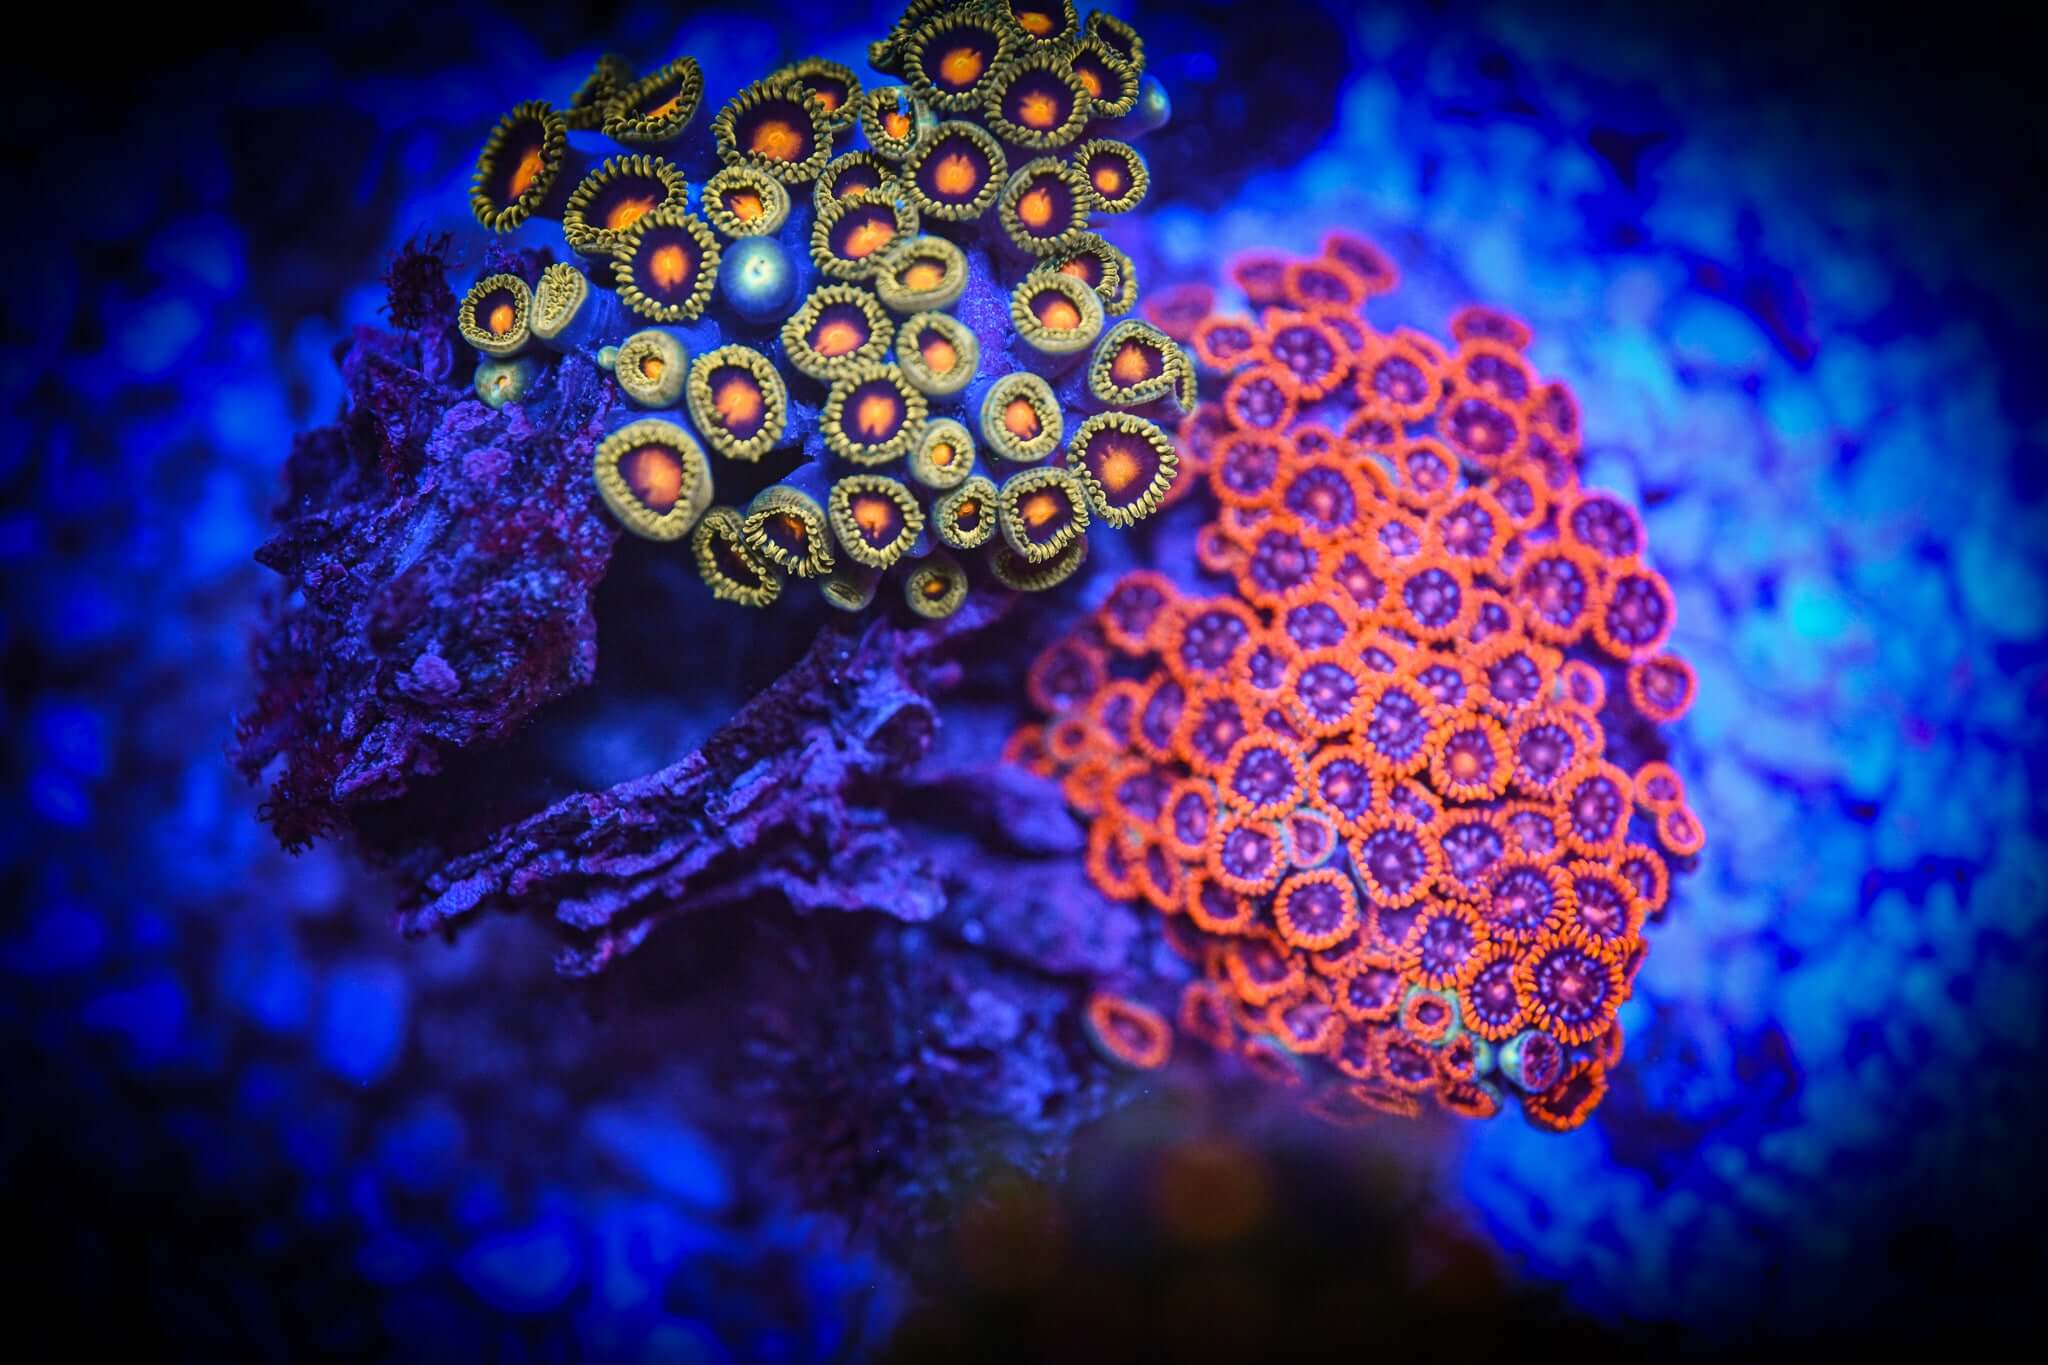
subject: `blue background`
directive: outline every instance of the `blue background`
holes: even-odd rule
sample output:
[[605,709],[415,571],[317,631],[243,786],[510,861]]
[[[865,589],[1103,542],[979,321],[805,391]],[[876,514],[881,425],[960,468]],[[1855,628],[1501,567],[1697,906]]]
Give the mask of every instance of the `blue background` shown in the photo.
[[[1156,146],[1144,242],[1170,277],[1207,277],[1222,254],[1255,245],[1309,250],[1326,226],[1356,227],[1389,248],[1405,278],[1381,316],[1437,329],[1460,302],[1489,301],[1531,321],[1538,366],[1576,386],[1588,427],[1587,481],[1637,498],[1681,608],[1675,646],[1698,666],[1702,695],[1674,747],[1711,837],[1700,874],[1680,884],[1624,1019],[1630,1054],[1593,1123],[1560,1138],[1505,1120],[1381,1146],[1521,1286],[1550,1287],[1597,1323],[1755,1336],[1856,1329],[1909,1302],[1923,1332],[1991,1324],[2001,1274],[2038,1261],[2044,746],[2048,652],[2041,262],[2024,237],[2030,142],[1997,72],[1952,33],[1916,53],[1802,18],[1762,31],[1685,7],[1654,22],[1596,8],[1537,17],[1503,8],[1246,6],[1178,15],[1132,13],[1178,109]],[[814,51],[860,68],[886,13],[787,5],[775,18],[634,8],[578,18],[353,8],[314,38],[267,32],[133,69],[96,97],[53,73],[27,78],[0,381],[7,788],[0,816],[6,1197],[42,1228],[8,1253],[58,1293],[124,1299],[187,1352],[463,1353],[656,1359],[829,1359],[879,1342],[910,1301],[901,1280],[856,1240],[744,1181],[691,1120],[692,1096],[546,973],[546,954],[511,920],[449,946],[398,941],[386,886],[334,846],[282,855],[224,758],[267,575],[253,563],[292,434],[337,407],[334,346],[378,311],[384,257],[418,230],[461,223],[475,143],[513,99],[571,89],[598,51],[695,52],[718,80]],[[1903,69],[1921,69],[1918,101],[1889,99]],[[1269,1159],[1344,1169],[1326,1147]]]

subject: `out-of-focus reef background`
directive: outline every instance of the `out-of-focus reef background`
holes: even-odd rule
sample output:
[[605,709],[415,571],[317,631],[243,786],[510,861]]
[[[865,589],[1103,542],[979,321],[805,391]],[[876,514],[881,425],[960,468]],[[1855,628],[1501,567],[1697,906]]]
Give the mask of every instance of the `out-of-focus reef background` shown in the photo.
[[[1124,5],[1174,103],[1174,123],[1146,140],[1151,200],[1113,234],[1156,288],[1256,245],[1306,252],[1333,225],[1378,240],[1405,276],[1381,316],[1438,330],[1459,303],[1491,302],[1530,320],[1537,366],[1572,383],[1585,406],[1587,479],[1641,505],[1701,688],[1673,755],[1712,836],[1698,875],[1682,880],[1622,1019],[1631,1045],[1593,1122],[1561,1137],[1511,1121],[1326,1130],[1185,1059],[1140,1085],[1090,1058],[1072,1010],[1077,981],[1141,968],[1151,947],[1120,909],[1022,937],[999,893],[1086,899],[1073,832],[991,770],[1022,709],[1022,660],[1107,588],[1113,562],[996,625],[1017,647],[930,661],[859,633],[807,655],[824,611],[756,615],[713,604],[657,546],[623,546],[597,598],[597,677],[500,746],[473,748],[352,840],[283,853],[228,756],[273,575],[257,564],[295,433],[337,414],[337,349],[381,318],[388,262],[407,240],[462,223],[475,148],[514,101],[567,94],[603,50],[650,64],[687,50],[726,88],[812,52],[862,69],[889,5],[577,6],[529,16],[431,3],[334,5],[15,65],[0,401],[6,786],[0,816],[0,1190],[27,1348],[116,1338],[176,1358],[774,1360],[1263,1355],[1404,1341],[1428,1350],[1777,1341],[1863,1332],[1955,1342],[2007,1328],[2028,1305],[2006,1292],[2040,1262],[2048,568],[2041,112],[1995,22],[1834,6]],[[859,864],[820,869],[795,847],[589,983],[555,972],[591,950],[513,904],[397,924],[427,846],[450,852],[580,790],[663,806],[637,781],[680,760],[788,668],[903,694],[898,727],[839,747],[860,778],[839,818]]]

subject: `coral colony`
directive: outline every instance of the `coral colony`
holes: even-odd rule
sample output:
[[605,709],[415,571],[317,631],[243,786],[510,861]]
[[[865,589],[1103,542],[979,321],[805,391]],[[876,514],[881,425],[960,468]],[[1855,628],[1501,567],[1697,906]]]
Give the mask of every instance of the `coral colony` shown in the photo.
[[[1205,473],[1217,507],[1195,542],[1201,570],[1224,589],[1191,593],[1156,571],[1125,576],[1086,625],[1044,650],[1029,674],[1030,699],[1047,717],[1012,736],[1011,758],[1061,783],[1070,806],[1090,821],[1089,875],[1107,895],[1156,908],[1175,947],[1201,970],[1179,1000],[1179,1029],[1308,1094],[1311,1110],[1334,1120],[1417,1112],[1425,1095],[1456,1115],[1491,1117],[1511,1094],[1539,1126],[1571,1129],[1598,1105],[1623,1044],[1616,1014],[1645,958],[1644,921],[1665,909],[1672,866],[1687,867],[1705,838],[1654,732],[1690,706],[1693,671],[1663,648],[1675,621],[1672,593],[1648,563],[1642,521],[1623,500],[1578,486],[1579,408],[1568,389],[1527,363],[1528,328],[1494,309],[1464,308],[1451,320],[1452,348],[1413,330],[1376,331],[1363,305],[1396,282],[1391,264],[1364,240],[1335,232],[1318,259],[1242,258],[1231,271],[1256,317],[1217,314],[1208,288],[1188,285],[1153,300],[1154,320],[1193,346],[1206,395],[1179,432],[1184,467]],[[1173,1027],[1142,1003],[1100,995],[1088,1017],[1103,1045],[1136,1067],[1165,1061]]]
[[1179,345],[1130,314],[1138,294],[1131,261],[1087,227],[1093,216],[1136,206],[1149,178],[1128,140],[1168,117],[1136,34],[1105,14],[1082,23],[1071,4],[919,5],[870,54],[905,83],[866,88],[843,66],[803,59],[744,88],[703,124],[703,71],[686,55],[640,77],[605,58],[563,108],[522,102],[491,129],[479,156],[471,203],[486,235],[479,268],[451,288],[448,238],[411,243],[390,267],[390,330],[361,329],[343,359],[344,417],[298,437],[287,465],[283,529],[257,554],[288,586],[257,649],[258,697],[238,720],[237,765],[271,784],[264,816],[292,847],[339,830],[443,768],[449,753],[510,738],[547,704],[597,679],[596,595],[624,529],[679,546],[718,598],[764,607],[806,580],[838,608],[865,608],[888,575],[911,620],[953,618],[979,572],[991,604],[1062,582],[1084,562],[1092,522],[1127,525],[1157,509],[1177,470],[1169,428],[1193,406],[1193,367]]
[[1129,314],[1138,296],[1132,262],[1088,228],[1095,215],[1126,212],[1145,196],[1148,172],[1128,141],[1164,119],[1164,94],[1142,78],[1142,43],[1121,21],[1099,13],[1082,24],[1070,0],[1049,4],[915,4],[870,56],[901,83],[868,88],[844,65],[803,59],[747,86],[702,125],[702,71],[687,55],[641,76],[606,58],[564,109],[522,102],[497,124],[478,161],[472,198],[477,221],[500,234],[551,217],[576,258],[485,272],[460,303],[460,335],[476,351],[475,392],[486,404],[545,402],[565,370],[596,368],[623,396],[592,456],[602,502],[625,529],[658,541],[683,541],[718,598],[765,608],[796,580],[813,582],[836,607],[864,609],[889,573],[914,612],[938,619],[959,609],[977,560],[1000,585],[1031,591],[1060,583],[1084,563],[1091,521],[1126,527],[1157,508],[1177,469],[1169,426],[1192,405],[1192,368],[1177,344]]
[[[867,88],[844,66],[804,59],[745,87],[699,128],[704,73],[686,56],[639,76],[607,57],[563,108],[523,102],[493,128],[478,159],[471,205],[492,236],[466,290],[450,289],[445,241],[408,247],[391,267],[391,332],[362,331],[343,361],[347,415],[294,446],[284,530],[259,556],[292,584],[256,659],[263,689],[241,723],[237,762],[274,778],[266,815],[288,845],[342,828],[437,772],[450,752],[500,740],[595,674],[595,593],[623,530],[683,547],[715,598],[764,608],[802,582],[854,612],[890,583],[891,625],[854,639],[831,632],[697,753],[648,776],[446,839],[384,816],[381,850],[408,885],[407,930],[441,932],[487,908],[535,908],[558,921],[563,971],[601,972],[677,915],[758,895],[921,921],[972,897],[932,867],[911,896],[905,838],[862,791],[891,788],[927,753],[942,645],[1082,568],[1093,522],[1124,528],[1181,503],[1168,532],[1215,503],[1187,565],[1127,575],[1090,619],[1031,666],[1026,692],[1044,715],[1006,746],[1070,838],[1060,799],[1088,821],[1084,873],[1105,896],[1160,911],[1162,933],[1199,972],[1185,987],[1102,971],[1084,1029],[1114,1061],[1151,1069],[1171,1058],[1176,1027],[1307,1093],[1311,1111],[1338,1122],[1419,1111],[1425,1094],[1456,1115],[1491,1116],[1511,1094],[1538,1125],[1571,1128],[1597,1106],[1623,1043],[1615,1015],[1644,959],[1643,929],[1705,838],[1655,730],[1691,705],[1693,671],[1665,650],[1675,606],[1628,503],[1579,486],[1580,410],[1566,386],[1535,374],[1520,321],[1476,306],[1451,319],[1452,347],[1365,316],[1396,275],[1377,248],[1339,232],[1316,259],[1241,258],[1230,272],[1253,314],[1225,316],[1200,284],[1139,301],[1132,261],[1088,224],[1138,205],[1149,178],[1129,140],[1164,121],[1167,103],[1130,28],[1068,4],[914,4],[870,58],[902,83]],[[570,258],[521,240],[554,220]],[[1110,906],[1063,896],[1060,914],[1103,917]]]

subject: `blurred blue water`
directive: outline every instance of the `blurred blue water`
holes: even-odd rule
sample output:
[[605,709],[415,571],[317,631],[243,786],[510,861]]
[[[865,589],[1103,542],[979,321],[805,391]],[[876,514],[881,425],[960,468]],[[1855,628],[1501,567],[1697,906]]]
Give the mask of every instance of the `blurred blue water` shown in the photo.
[[[2041,351],[2039,322],[1937,215],[1764,102],[1658,83],[1645,52],[1510,16],[1382,8],[1341,19],[1350,71],[1333,129],[1298,166],[1258,165],[1218,213],[1160,195],[1145,235],[1170,273],[1206,274],[1220,253],[1255,245],[1307,249],[1327,225],[1355,226],[1387,245],[1406,275],[1384,315],[1434,328],[1469,299],[1505,305],[1535,325],[1537,363],[1574,383],[1586,413],[1589,480],[1640,499],[1702,690],[1675,748],[1711,837],[1699,876],[1682,883],[1625,1015],[1629,1058],[1596,1121],[1561,1139],[1504,1120],[1465,1134],[1454,1192],[1519,1266],[1598,1314],[1708,1324],[1848,1313],[1819,1267],[1865,1265],[1868,1293],[1907,1292],[1917,1263],[1884,1254],[1917,1190],[1995,1202],[2030,1161],[2026,1087],[2041,1041],[2044,720],[2048,707],[2048,546],[2040,497],[2044,412],[2024,362]],[[86,226],[10,293],[11,341],[0,373],[9,783],[0,800],[0,859],[16,909],[0,939],[1,1021],[117,1194],[170,1165],[205,1203],[246,1216],[248,1264],[292,1262],[303,1285],[352,1284],[248,1320],[252,1335],[321,1323],[338,1350],[376,1339],[552,1352],[563,1340],[644,1359],[820,1359],[879,1331],[900,1300],[890,1277],[811,1220],[737,1188],[729,1159],[692,1124],[686,1089],[588,1064],[603,1054],[516,925],[454,945],[398,943],[379,880],[330,848],[286,859],[222,758],[264,574],[250,563],[293,431],[335,410],[334,345],[376,312],[383,254],[418,229],[461,221],[472,144],[510,99],[571,87],[599,48],[557,53],[500,24],[487,51],[373,75],[286,47],[228,104],[182,104],[175,158],[145,134],[119,192],[83,169],[50,189]],[[860,64],[874,19],[831,7],[796,25],[716,15],[680,26],[639,10],[607,46],[688,47],[729,85],[801,47]],[[318,100],[335,112],[312,226],[254,220],[251,205],[306,212],[304,175],[251,151],[247,119]],[[179,1322],[223,1301],[166,1282],[149,1308]],[[1162,22],[1154,60],[1200,67]]]

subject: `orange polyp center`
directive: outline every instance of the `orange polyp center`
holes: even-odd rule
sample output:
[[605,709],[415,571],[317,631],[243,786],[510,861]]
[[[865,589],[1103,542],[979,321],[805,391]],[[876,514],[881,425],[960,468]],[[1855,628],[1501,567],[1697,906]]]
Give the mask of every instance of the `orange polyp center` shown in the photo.
[[1028,228],[1041,229],[1049,226],[1052,222],[1055,209],[1055,201],[1052,191],[1048,187],[1040,186],[1029,190],[1019,198],[1016,210],[1018,217]]
[[837,110],[841,103],[841,93],[836,89],[825,87],[814,86],[809,87],[825,111],[829,113]]
[[726,195],[726,207],[733,216],[743,222],[752,222],[766,215],[766,207],[760,194],[751,190],[735,190]]
[[1140,343],[1128,342],[1119,349],[1111,364],[1111,375],[1119,384],[1130,386],[1152,377],[1154,373],[1152,350]]
[[924,595],[930,600],[938,600],[944,597],[948,590],[948,584],[943,578],[932,577],[925,580],[922,590]]
[[1113,161],[1105,161],[1095,168],[1093,179],[1095,187],[1105,195],[1113,197],[1121,194],[1127,185],[1122,167]]
[[938,62],[938,75],[948,86],[962,88],[970,85],[979,78],[985,69],[985,62],[979,50],[969,46],[962,46],[945,53]]
[[955,453],[954,447],[950,443],[940,442],[930,447],[928,454],[932,464],[940,469],[948,468],[954,463]]
[[958,352],[951,342],[934,332],[926,336],[920,346],[920,353],[927,366],[934,375],[946,375],[954,369],[958,361]]
[[1105,485],[1117,489],[1127,488],[1141,476],[1142,465],[1132,450],[1121,441],[1109,445],[1098,464],[1097,475]]
[[487,321],[488,328],[495,335],[502,336],[511,331],[516,321],[516,310],[510,302],[500,302],[491,309]]
[[1019,103],[1017,122],[1028,128],[1043,130],[1057,127],[1062,120],[1058,101],[1049,92],[1035,91],[1026,94]]
[[761,416],[764,404],[762,392],[751,380],[735,376],[720,387],[714,397],[714,405],[721,423],[728,429],[757,423]]
[[749,140],[750,151],[776,161],[798,161],[805,155],[805,133],[786,119],[770,118],[762,121],[753,131]]
[[801,547],[809,534],[803,520],[792,514],[784,513],[777,515],[771,523],[771,528],[780,539],[793,546]]
[[737,546],[722,534],[712,540],[712,553],[719,572],[728,579],[749,586],[760,584],[760,577],[742,556]]
[[1049,491],[1027,495],[1019,511],[1027,526],[1035,530],[1046,526],[1061,515],[1065,505],[1063,499]]
[[879,440],[891,435],[897,424],[899,405],[892,397],[882,394],[872,394],[861,399],[856,408],[855,425],[862,435]]
[[1058,267],[1059,272],[1077,279],[1093,287],[1097,281],[1092,277],[1090,263],[1084,258],[1075,258]]
[[655,284],[664,289],[676,289],[685,283],[691,272],[691,258],[680,244],[672,243],[658,247],[653,253],[650,262],[650,272]]
[[1025,398],[1013,398],[1006,405],[1003,419],[1005,428],[1020,440],[1027,441],[1034,439],[1040,434],[1041,426],[1038,414],[1034,406]]
[[1478,774],[1479,766],[1477,756],[1469,751],[1460,751],[1452,757],[1450,767],[1453,775],[1461,779],[1470,779]]
[[1103,94],[1104,85],[1099,71],[1091,65],[1077,65],[1073,70],[1085,89],[1091,97],[1099,97]]
[[913,263],[898,275],[899,282],[908,290],[921,291],[935,289],[945,281],[946,271],[939,263],[927,260],[921,260]]
[[870,496],[855,500],[851,509],[855,522],[870,540],[880,542],[889,534],[899,511],[889,499],[879,496]]
[[646,507],[658,514],[666,513],[679,501],[682,491],[683,465],[673,452],[661,447],[649,446],[631,451],[622,463],[620,472],[635,495]]
[[1042,324],[1049,330],[1062,331],[1073,330],[1079,327],[1082,321],[1079,309],[1065,296],[1057,294],[1045,294],[1034,300],[1034,311]]
[[979,500],[967,499],[957,505],[955,523],[962,529],[971,531],[978,522],[981,512]]
[[679,110],[683,97],[681,87],[660,103],[644,111],[642,117],[649,121],[658,121],[668,118]]
[[1049,12],[1033,9],[1013,12],[1017,22],[1027,32],[1036,37],[1046,37],[1055,31],[1055,19]]
[[842,253],[847,259],[859,259],[864,258],[885,247],[891,242],[896,234],[894,223],[884,218],[873,218],[855,224],[843,240]]
[[865,330],[846,320],[833,320],[825,323],[817,330],[812,340],[812,347],[819,355],[832,358],[852,353],[865,343],[867,338]]
[[956,152],[940,157],[933,168],[933,184],[940,194],[956,197],[970,196],[979,188],[981,181],[980,171],[973,159],[963,153]]
[[639,365],[639,369],[642,375],[650,381],[659,381],[665,369],[665,361],[663,357],[657,354],[650,354],[643,357]]
[[833,198],[844,198],[861,191],[880,187],[880,181],[868,167],[852,166],[841,172],[834,182],[831,193]]
[[604,228],[615,231],[626,229],[657,207],[659,200],[652,196],[635,196],[621,200],[607,209],[604,218]]
[[911,130],[912,120],[908,114],[898,111],[889,111],[882,116],[882,123],[885,131],[892,140],[902,141]]
[[536,144],[523,151],[510,176],[508,184],[509,198],[517,200],[540,178],[545,168],[544,149]]

